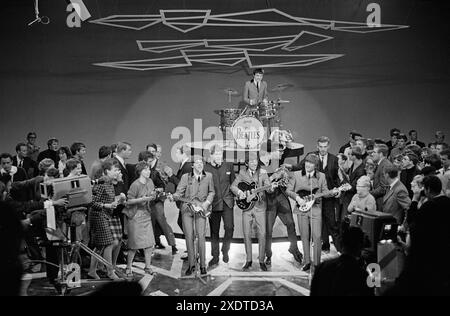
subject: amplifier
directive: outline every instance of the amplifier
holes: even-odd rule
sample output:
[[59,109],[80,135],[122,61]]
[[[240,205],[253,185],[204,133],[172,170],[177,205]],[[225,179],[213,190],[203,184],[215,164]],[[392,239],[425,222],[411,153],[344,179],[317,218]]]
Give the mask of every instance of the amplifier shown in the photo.
[[40,186],[41,196],[45,198],[56,200],[66,197],[68,200],[68,204],[67,208],[71,208],[81,206],[86,206],[92,202],[92,188],[91,179],[85,175],[75,177],[58,179],[53,179],[44,183],[41,183]]
[[396,220],[391,214],[379,212],[354,211],[350,217],[350,226],[360,227],[365,235],[367,244],[364,246],[366,250],[376,253],[377,251],[377,245],[383,234],[385,227],[389,227],[389,225],[396,225]]

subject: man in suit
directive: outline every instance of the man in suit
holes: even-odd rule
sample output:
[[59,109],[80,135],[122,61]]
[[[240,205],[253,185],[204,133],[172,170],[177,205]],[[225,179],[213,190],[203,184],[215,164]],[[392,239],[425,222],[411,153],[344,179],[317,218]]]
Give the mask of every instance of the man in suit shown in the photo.
[[[242,223],[245,247],[246,255],[246,262],[242,268],[244,271],[248,269],[252,266],[252,223],[255,222],[258,230],[259,258],[260,267],[262,271],[268,271],[264,261],[265,256],[266,226],[266,210],[267,206],[265,193],[261,191],[259,200],[255,202],[255,205],[250,209],[242,212]],[[246,194],[237,186],[242,182],[252,183],[256,183],[257,188],[270,185],[270,181],[266,170],[262,169],[259,162],[259,156],[255,153],[249,153],[245,163],[247,168],[241,170],[231,186],[231,191],[240,199],[246,198]],[[272,194],[274,186],[273,186],[266,191]]]
[[[339,187],[340,181],[338,173],[339,168],[338,163],[338,158],[329,152],[330,144],[330,138],[323,136],[317,140],[317,151],[313,153],[317,156],[319,160],[317,166],[317,170],[325,175],[327,186],[330,189]],[[323,241],[322,250],[326,252],[330,251],[329,235],[331,235],[337,251],[340,251],[339,240],[339,228],[337,223],[336,216],[338,205],[338,200],[334,196],[322,198],[322,243]],[[301,170],[302,168],[296,165],[291,171]]]
[[[191,172],[183,175],[180,180],[176,193],[172,196],[176,200],[180,197],[191,200],[196,199],[201,203],[201,208],[205,213],[210,209],[215,194],[212,174],[204,171],[204,164],[202,156],[193,156],[193,167]],[[205,240],[206,218],[199,214],[193,213],[187,203],[182,202],[181,207],[183,230],[185,234],[186,245],[188,253],[189,267],[185,274],[190,275],[195,269],[195,265],[198,255],[200,259],[200,269],[201,275],[206,275],[206,268],[205,255],[206,253]],[[194,224],[198,238],[198,254],[194,252]]]
[[74,159],[75,157],[81,164],[82,172],[80,172],[84,175],[87,175],[87,171],[84,162],[84,158],[86,154],[86,147],[83,143],[79,142],[76,142],[71,145],[70,149]]
[[[301,271],[307,271],[311,269],[310,236],[311,236],[314,244],[313,253],[313,260],[314,266],[318,266],[321,258],[322,238],[322,199],[316,199],[312,207],[305,212],[298,212],[298,220],[303,247],[304,255],[304,265]],[[326,194],[329,192],[325,175],[317,170],[319,159],[315,153],[309,153],[304,160],[304,169],[294,172],[286,191],[287,195],[297,202],[298,205],[302,205],[306,201],[296,192],[303,191],[308,192],[316,190],[316,194]],[[295,206],[296,210],[299,207]]]
[[267,82],[262,81],[264,73],[263,69],[259,68],[253,71],[253,79],[249,81],[246,81],[244,88],[244,102],[251,106],[256,106],[265,100],[267,101],[268,96],[267,89]]
[[12,183],[25,180],[28,178],[25,170],[19,167],[13,166],[13,156],[8,153],[4,153],[0,155],[0,179],[6,186],[10,182]]
[[371,157],[373,161],[377,166],[374,174],[373,181],[373,188],[370,194],[376,199],[377,205],[377,210],[381,212],[383,205],[383,198],[389,185],[384,175],[385,169],[392,166],[392,164],[387,158],[389,150],[386,144],[377,144],[374,148]]
[[36,162],[31,159],[28,155],[28,146],[24,143],[20,143],[16,145],[16,156],[13,157],[13,166],[20,167],[18,168],[23,168],[26,172],[28,178],[32,178],[38,175],[38,166]]
[[40,147],[36,145],[37,134],[34,132],[29,132],[27,135],[27,144],[26,144],[28,148],[28,157],[30,157],[33,161],[37,162],[38,160],[38,156],[40,151]]
[[59,147],[59,143],[58,139],[54,138],[50,138],[47,142],[48,149],[39,153],[37,161],[38,163],[44,159],[47,158],[54,160],[55,166],[58,166],[59,158],[58,151]]
[[346,149],[351,147],[351,142],[355,142],[359,139],[362,138],[362,135],[354,130],[349,133],[349,140],[347,143],[340,147],[339,152],[340,153],[344,154]]
[[119,168],[122,174],[122,179],[123,187],[122,192],[126,194],[127,194],[130,185],[133,178],[133,174],[129,172],[130,168],[126,162],[131,156],[132,154],[132,148],[130,143],[124,142],[119,142],[117,145],[117,152],[113,159],[117,161],[118,163]]
[[403,223],[405,210],[408,210],[411,204],[411,200],[409,197],[407,189],[401,182],[399,178],[399,170],[395,166],[391,166],[384,170],[384,174],[388,187],[386,192],[383,198],[383,205],[382,212],[391,214],[396,219],[398,224],[400,225]]
[[412,130],[408,132],[410,139],[406,144],[407,146],[410,145],[416,145],[420,147],[420,148],[424,148],[426,146],[425,143],[422,142],[418,140],[418,133],[416,130]]
[[212,205],[212,212],[209,219],[211,235],[211,252],[212,258],[208,265],[209,267],[213,267],[219,263],[219,238],[220,224],[223,219],[225,233],[223,238],[222,253],[223,262],[228,263],[229,259],[228,253],[230,248],[230,245],[234,230],[234,197],[230,189],[231,185],[235,179],[234,167],[232,163],[223,161],[223,148],[219,145],[213,145],[210,149],[210,162],[206,164],[205,171],[211,173],[213,178],[215,193],[214,199]]
[[413,197],[413,193],[411,187],[411,182],[413,181],[414,177],[420,173],[420,171],[417,167],[418,161],[418,156],[411,152],[410,152],[403,155],[402,162],[402,169],[400,175],[400,181],[404,184],[408,191],[410,199],[411,198]]
[[390,139],[386,144],[388,147],[388,155],[385,157],[388,157],[392,149],[396,147],[397,143],[397,139],[400,134],[400,130],[397,128],[392,128],[390,131]]
[[[405,263],[405,268],[398,279],[397,286],[392,294],[399,295],[403,295],[450,296],[450,273],[448,267],[448,263],[450,260],[450,254],[447,250],[450,243],[450,231],[447,226],[450,221],[450,199],[442,194],[442,185],[440,180],[435,176],[426,176],[422,182],[427,200],[418,210],[414,221],[414,225],[410,227],[410,244],[409,253]],[[426,277],[416,277],[422,275],[426,270]]]

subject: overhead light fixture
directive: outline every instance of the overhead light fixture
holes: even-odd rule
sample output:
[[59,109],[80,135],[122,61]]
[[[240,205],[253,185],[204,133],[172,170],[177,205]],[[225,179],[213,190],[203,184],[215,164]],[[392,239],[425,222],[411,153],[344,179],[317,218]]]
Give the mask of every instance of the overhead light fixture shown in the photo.
[[42,18],[39,14],[39,0],[34,0],[35,7],[34,5],[35,13],[35,19],[29,23],[28,22],[28,26],[30,26],[35,23],[48,24],[50,23],[50,19],[46,16],[42,16]]

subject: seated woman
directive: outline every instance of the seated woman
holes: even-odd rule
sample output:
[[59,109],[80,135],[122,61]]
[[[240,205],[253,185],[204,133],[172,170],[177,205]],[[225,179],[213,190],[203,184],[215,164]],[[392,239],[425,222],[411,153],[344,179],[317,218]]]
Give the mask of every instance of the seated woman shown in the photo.
[[144,271],[149,274],[154,274],[150,266],[152,253],[155,242],[152,224],[150,202],[156,198],[155,188],[153,182],[150,178],[151,171],[149,166],[145,161],[141,161],[135,166],[137,178],[131,185],[127,194],[128,197],[127,206],[123,211],[127,218],[128,248],[126,276],[132,276],[132,264],[135,254],[138,249],[144,249],[145,263]]
[[376,202],[374,197],[369,193],[371,185],[369,176],[363,176],[358,179],[356,188],[357,192],[353,197],[348,207],[348,212],[351,213],[356,210],[360,210],[370,212],[376,211]]

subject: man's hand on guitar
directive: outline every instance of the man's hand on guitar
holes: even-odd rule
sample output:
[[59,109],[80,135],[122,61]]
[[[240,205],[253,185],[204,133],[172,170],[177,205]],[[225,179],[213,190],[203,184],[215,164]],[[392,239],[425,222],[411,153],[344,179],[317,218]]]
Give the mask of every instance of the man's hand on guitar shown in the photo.
[[304,204],[305,202],[305,200],[298,196],[296,198],[296,202],[300,205]]
[[271,183],[271,190],[273,190],[278,187],[279,183],[278,185],[278,182],[275,182]]
[[246,194],[242,191],[239,191],[238,194],[238,198],[241,199],[245,199],[246,198]]
[[209,203],[205,201],[206,202],[204,202],[200,205],[204,211],[207,211],[209,206]]

